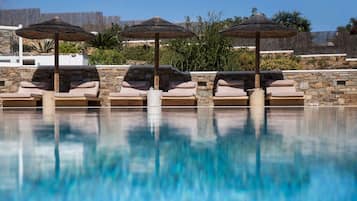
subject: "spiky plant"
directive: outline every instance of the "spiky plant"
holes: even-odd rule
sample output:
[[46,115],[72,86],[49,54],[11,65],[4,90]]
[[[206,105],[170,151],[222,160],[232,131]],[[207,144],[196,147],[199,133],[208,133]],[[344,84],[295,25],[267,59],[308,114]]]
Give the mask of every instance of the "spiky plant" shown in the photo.
[[40,53],[50,53],[54,48],[54,40],[42,40],[37,42],[36,42],[31,45],[32,49],[37,52]]

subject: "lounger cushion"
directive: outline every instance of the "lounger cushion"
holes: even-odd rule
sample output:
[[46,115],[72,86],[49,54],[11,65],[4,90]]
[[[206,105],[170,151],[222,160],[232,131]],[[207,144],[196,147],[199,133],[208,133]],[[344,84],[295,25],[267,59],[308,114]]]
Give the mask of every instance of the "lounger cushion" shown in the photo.
[[[78,96],[93,97],[97,97],[97,96],[99,92],[99,81],[91,81],[87,84],[88,83],[81,83],[82,86],[94,86],[92,87],[79,87],[71,88],[69,92],[70,95],[67,96]],[[76,86],[75,83],[71,84],[71,86]],[[92,84],[93,82],[94,84],[94,85]],[[79,86],[78,84],[77,86]]]
[[96,82],[94,81],[91,81],[87,82],[72,82],[71,84],[71,88],[92,88],[96,86]]
[[145,81],[123,81],[122,83],[122,87],[125,88],[133,88],[142,90],[146,90],[149,89],[150,85],[149,87],[149,82]]
[[287,93],[296,92],[296,91],[295,87],[267,87],[266,90],[267,94],[276,93]]
[[268,82],[268,84],[269,87],[280,87],[291,86],[295,86],[296,82],[293,80],[278,80],[272,81],[274,80]]
[[304,96],[304,93],[302,92],[297,92],[295,88],[296,87],[268,87],[266,90],[268,95],[275,96],[280,96],[280,97],[284,96],[288,97],[293,96]]
[[220,79],[219,81],[218,79],[217,85],[220,86],[231,86],[242,87],[243,89],[244,85],[244,81],[242,80],[226,80]]
[[45,90],[48,89],[48,84],[43,82],[34,82],[23,81],[19,83],[21,84],[20,85],[18,89],[17,94],[31,94],[35,96],[39,96],[42,95]]
[[217,92],[216,90],[215,96],[222,97],[238,97],[247,96],[247,94],[244,90],[244,89],[236,87],[224,86],[217,86]]
[[165,92],[164,91],[163,96],[172,97],[188,97],[195,96],[196,94],[196,88],[174,88],[176,89],[172,89],[167,92]]
[[170,82],[170,89],[179,88],[186,89],[195,88],[196,86],[196,82],[192,81],[188,81],[186,82]]
[[69,93],[55,93],[55,97],[68,98],[83,98],[84,96],[83,94]]
[[48,84],[44,82],[35,82],[21,81],[20,83],[20,87],[25,88],[33,88],[48,89]]
[[30,93],[1,93],[0,96],[0,98],[30,98],[32,97]]
[[131,88],[122,87],[120,92],[118,92],[110,93],[109,96],[114,97],[131,97],[146,96],[147,92],[148,91],[142,90]]
[[18,92],[17,90],[17,94],[31,94],[37,96],[41,96],[45,90],[44,89],[36,88],[29,88],[19,87]]

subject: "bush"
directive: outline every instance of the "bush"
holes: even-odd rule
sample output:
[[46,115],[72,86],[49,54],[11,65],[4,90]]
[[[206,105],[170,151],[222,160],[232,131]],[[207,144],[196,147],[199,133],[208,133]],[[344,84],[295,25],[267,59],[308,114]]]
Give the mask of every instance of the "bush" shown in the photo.
[[92,65],[99,65],[97,64],[106,65],[116,65],[125,64],[126,62],[126,60],[122,53],[116,50],[106,50],[96,49],[89,57],[89,63]]
[[294,70],[301,69],[298,59],[295,58],[297,57],[289,56],[267,56],[262,58],[260,68],[262,70]]
[[[260,67],[261,70],[287,70],[300,69],[299,59],[298,58],[293,56],[269,55],[264,55],[266,56],[261,56],[261,60]],[[239,49],[241,50],[236,50],[231,53],[228,63],[224,70],[229,71],[235,71],[239,70],[246,71],[254,71],[255,69],[255,53],[254,51],[250,51],[246,49]]]
[[[197,36],[189,39],[181,39],[173,40],[169,42],[167,47],[169,52],[167,54],[165,60],[175,67],[189,71],[196,70],[194,71],[217,70],[224,70],[224,67],[227,65],[229,54],[230,56],[231,48],[230,40],[218,33],[222,30],[225,25],[220,19],[220,16],[213,13],[210,13],[207,21],[203,21],[203,17],[198,17],[197,21],[197,27],[195,31]],[[188,19],[186,22],[186,27],[192,27],[192,22]],[[168,58],[170,54],[173,58]]]
[[59,51],[60,53],[69,54],[77,54],[81,53],[83,48],[81,46],[79,43],[71,42],[61,42],[59,45]]
[[254,52],[246,50],[247,49],[242,49],[238,50],[234,50],[230,53],[227,64],[224,68],[225,71],[241,71],[243,70],[250,71],[255,69],[255,56]]
[[128,60],[141,61],[143,61],[148,64],[153,64],[154,62],[154,48],[147,45],[142,45],[144,46],[127,47],[123,48],[122,53],[124,57]]

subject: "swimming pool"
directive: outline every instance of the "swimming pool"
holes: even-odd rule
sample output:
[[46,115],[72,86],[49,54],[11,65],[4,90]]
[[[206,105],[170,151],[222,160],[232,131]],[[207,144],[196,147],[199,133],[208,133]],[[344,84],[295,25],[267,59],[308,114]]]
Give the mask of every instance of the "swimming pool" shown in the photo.
[[357,108],[271,108],[264,111],[252,111],[243,108],[199,109],[187,109],[164,109],[160,111],[143,111],[143,109],[120,109],[58,110],[55,116],[43,116],[40,111],[22,111],[12,110],[0,112],[0,200],[48,201],[57,200],[79,201],[134,200],[190,200],[287,200],[291,201],[306,200],[343,201],[357,200]]

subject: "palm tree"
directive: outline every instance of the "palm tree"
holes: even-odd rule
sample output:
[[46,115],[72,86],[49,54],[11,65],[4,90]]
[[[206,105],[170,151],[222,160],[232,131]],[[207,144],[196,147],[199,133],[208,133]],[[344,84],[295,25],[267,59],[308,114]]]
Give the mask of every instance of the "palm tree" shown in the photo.
[[120,33],[121,29],[119,25],[113,23],[111,28],[106,30],[102,33],[98,33],[95,38],[91,41],[89,43],[90,46],[100,49],[116,49],[120,50],[122,46],[122,42]]
[[311,23],[307,18],[303,17],[301,13],[296,11],[292,12],[280,11],[272,17],[272,20],[277,23],[290,27],[297,29],[297,31],[302,32],[310,32],[311,30]]

